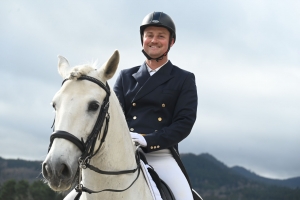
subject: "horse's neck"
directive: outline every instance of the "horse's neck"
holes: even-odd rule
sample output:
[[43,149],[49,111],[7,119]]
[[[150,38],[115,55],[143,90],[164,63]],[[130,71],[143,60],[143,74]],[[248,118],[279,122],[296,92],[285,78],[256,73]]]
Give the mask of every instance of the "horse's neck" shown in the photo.
[[[103,145],[104,145],[91,161],[91,164],[102,170],[111,171],[131,170],[137,167],[135,156],[134,146],[132,142],[124,115],[116,95],[112,92],[110,99],[110,109],[109,107],[110,118],[109,127],[106,140]],[[120,199],[141,200],[139,199],[148,200],[153,200],[147,184],[144,178],[141,174],[137,177],[138,172],[121,175],[106,175],[98,174],[90,170],[83,170],[83,185],[88,188],[97,191],[105,189],[118,189],[116,190],[124,189],[134,182],[134,178],[138,178],[136,182],[129,189],[124,192],[104,192],[90,195],[86,193],[82,196],[82,199],[90,200],[107,199]]]
[[133,148],[133,144],[131,139],[125,117],[122,110],[118,100],[114,93],[112,93],[110,99],[110,110],[109,108],[110,118],[109,127],[107,135],[107,140],[104,145],[105,145],[105,149],[100,156],[115,167],[109,165],[109,168],[122,169],[120,170],[136,166]]

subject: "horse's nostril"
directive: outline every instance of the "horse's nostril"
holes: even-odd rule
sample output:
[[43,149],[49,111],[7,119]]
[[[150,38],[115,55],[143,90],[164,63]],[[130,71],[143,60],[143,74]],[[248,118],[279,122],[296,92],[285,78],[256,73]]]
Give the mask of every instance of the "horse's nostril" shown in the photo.
[[43,163],[42,170],[43,176],[47,179],[52,176],[51,175],[52,173],[50,167],[46,164],[48,163]]
[[66,164],[62,164],[61,167],[60,171],[62,176],[67,177],[67,178],[71,176],[71,175],[70,171],[67,165]]

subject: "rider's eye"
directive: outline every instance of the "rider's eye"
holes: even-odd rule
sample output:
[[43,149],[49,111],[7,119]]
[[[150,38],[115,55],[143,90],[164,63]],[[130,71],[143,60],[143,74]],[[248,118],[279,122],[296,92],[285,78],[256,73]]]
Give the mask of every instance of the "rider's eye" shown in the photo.
[[98,110],[99,106],[100,105],[96,102],[91,102],[90,104],[89,102],[88,111],[94,111]]

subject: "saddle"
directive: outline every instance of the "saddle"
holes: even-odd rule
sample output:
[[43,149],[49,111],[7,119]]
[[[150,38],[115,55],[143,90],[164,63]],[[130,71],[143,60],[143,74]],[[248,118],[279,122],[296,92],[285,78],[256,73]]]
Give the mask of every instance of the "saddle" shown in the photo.
[[[152,167],[150,167],[146,169],[148,170],[148,171],[156,185],[160,193],[163,200],[176,200],[172,191],[168,185],[162,180]],[[182,171],[187,179],[188,182],[191,188],[191,191],[193,195],[193,199],[196,200],[203,200],[199,194],[193,189],[192,189],[189,178],[182,162],[178,154],[174,148],[170,148],[172,154],[174,158],[177,162]],[[140,152],[139,151],[140,157],[140,159],[146,164],[148,164],[147,160],[144,154]]]

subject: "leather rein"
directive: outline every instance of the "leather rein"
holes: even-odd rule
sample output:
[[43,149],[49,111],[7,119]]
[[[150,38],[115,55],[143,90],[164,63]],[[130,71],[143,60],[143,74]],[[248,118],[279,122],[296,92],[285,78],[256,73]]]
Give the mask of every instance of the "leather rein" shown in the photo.
[[[106,82],[106,85],[97,79],[86,75],[83,75],[77,79],[80,80],[87,80],[92,82],[98,85],[106,91],[106,96],[101,106],[99,114],[93,129],[85,142],[84,143],[83,138],[79,139],[72,134],[68,132],[60,130],[54,131],[50,137],[50,142],[48,152],[50,151],[54,139],[59,138],[65,139],[71,142],[75,145],[81,150],[82,154],[78,159],[79,165],[79,176],[78,183],[75,189],[78,193],[74,200],[78,200],[83,192],[94,193],[98,193],[106,191],[115,192],[121,192],[125,191],[131,187],[135,183],[139,176],[141,168],[140,163],[140,156],[137,150],[135,155],[137,167],[133,169],[129,170],[115,171],[105,171],[98,168],[94,166],[89,164],[92,157],[96,155],[102,146],[105,141],[107,135],[109,123],[110,116],[108,112],[109,104],[110,89],[108,84]],[[106,189],[98,191],[94,191],[87,188],[83,186],[81,182],[82,178],[82,170],[87,168],[101,174],[110,175],[117,175],[133,173],[139,171],[136,177],[133,181],[127,188],[119,190],[113,189]],[[96,150],[95,149],[96,141],[100,139],[100,135],[104,122],[105,120],[105,126],[103,130],[103,134],[101,139],[100,144]],[[62,84],[66,81],[70,79],[65,79]],[[53,126],[54,126],[54,121]]]

